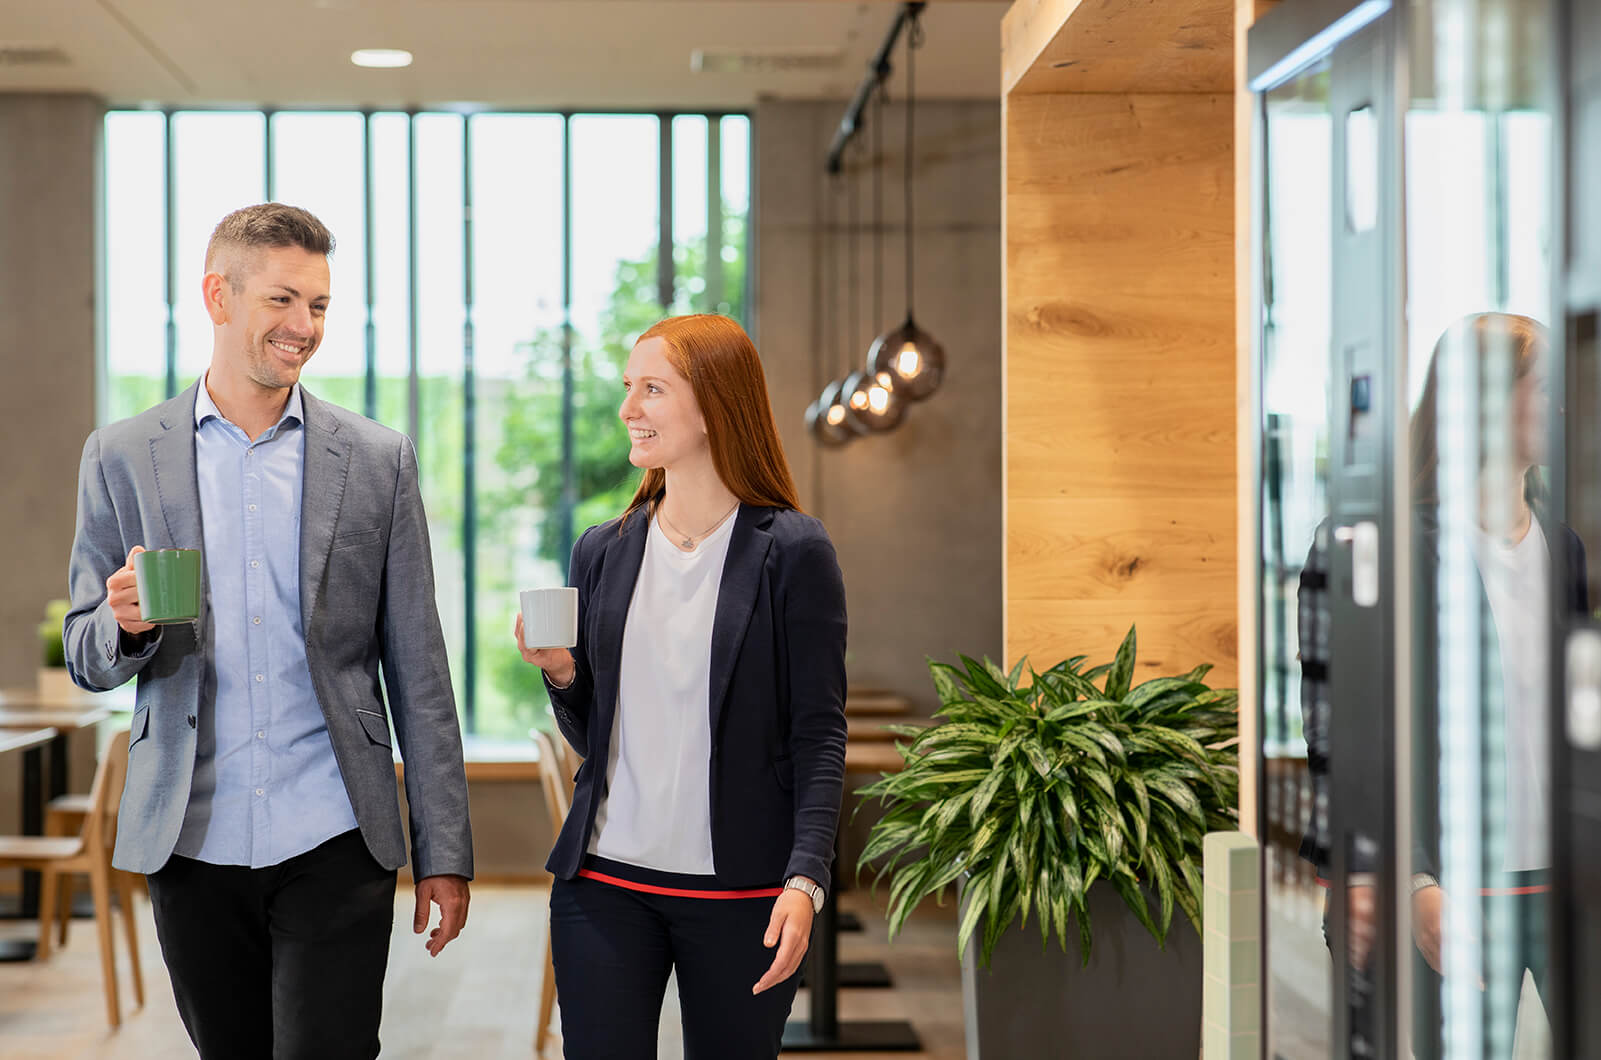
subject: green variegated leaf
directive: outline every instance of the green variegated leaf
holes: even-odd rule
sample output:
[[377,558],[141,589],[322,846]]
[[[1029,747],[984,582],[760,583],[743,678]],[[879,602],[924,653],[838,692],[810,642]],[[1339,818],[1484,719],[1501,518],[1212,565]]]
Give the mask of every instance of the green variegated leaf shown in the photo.
[[944,663],[930,662],[929,668],[938,698],[942,704],[949,705],[961,702],[966,697],[962,691],[961,674],[956,668]]
[[1044,746],[1040,739],[1036,736],[1025,742],[1023,746],[1023,750],[1030,763],[1042,779],[1050,775],[1052,767]]
[[979,785],[972,798],[969,819],[973,826],[977,827],[987,810],[1002,782],[1007,779],[1007,773],[1000,769],[994,769]]
[[1165,932],[1158,927],[1151,917],[1145,894],[1136,882],[1125,875],[1117,875],[1112,881],[1127,906],[1160,945],[1165,942]]
[[1131,688],[1136,638],[1132,627],[1112,663],[1084,669],[1082,656],[1037,673],[1022,659],[1005,671],[993,661],[959,657],[959,667],[930,661],[930,671],[941,705],[931,726],[889,725],[905,764],[858,789],[858,810],[867,805],[877,817],[857,867],[889,885],[888,924],[897,933],[915,906],[930,896],[941,902],[949,885],[961,881],[960,946],[977,943],[984,964],[1008,926],[1038,915],[1043,942],[1053,929],[1064,947],[1070,918],[1079,925],[1080,954],[1087,957],[1092,938],[1085,899],[1098,881],[1106,878],[1159,939],[1169,929],[1175,905],[1195,924],[1200,912],[1199,857],[1206,828],[1237,828],[1237,692],[1204,686],[1205,666],[1179,676],[1155,678]]
[[1105,691],[1106,699],[1121,700],[1128,694],[1134,666],[1136,650],[1136,637],[1135,628],[1131,626],[1118,651],[1106,678]]
[[1153,679],[1137,686],[1128,693],[1125,702],[1130,708],[1139,708],[1168,693],[1189,691],[1190,695],[1185,697],[1185,702],[1206,688],[1184,677],[1166,677]]

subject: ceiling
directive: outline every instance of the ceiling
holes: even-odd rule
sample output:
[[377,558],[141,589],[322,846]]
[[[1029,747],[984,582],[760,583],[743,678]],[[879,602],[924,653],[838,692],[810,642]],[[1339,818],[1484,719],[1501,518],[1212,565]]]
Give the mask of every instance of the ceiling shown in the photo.
[[[278,0],[272,4],[231,0],[0,0],[0,91],[91,92],[114,104],[216,104],[404,107],[461,104],[559,109],[709,109],[750,107],[759,96],[805,99],[850,96],[898,9],[896,2],[839,0]],[[927,40],[917,66],[917,95],[933,98],[999,98],[1000,22],[1008,4],[995,0],[933,0],[922,17]],[[690,60],[696,48],[789,58],[734,72],[696,72]],[[352,50],[371,47],[404,48],[416,56],[412,67],[395,70],[362,69],[348,61]],[[52,61],[17,62],[23,54]]]

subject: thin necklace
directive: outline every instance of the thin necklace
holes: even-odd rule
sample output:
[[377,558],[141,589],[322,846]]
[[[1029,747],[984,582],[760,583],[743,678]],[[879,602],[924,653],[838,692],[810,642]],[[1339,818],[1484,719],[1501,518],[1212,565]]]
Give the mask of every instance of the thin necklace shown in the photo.
[[709,527],[698,535],[685,535],[679,530],[666,518],[663,506],[658,505],[656,512],[658,516],[673,534],[681,536],[680,547],[686,550],[693,550],[696,539],[702,539],[718,527],[740,506],[737,500],[734,505]]

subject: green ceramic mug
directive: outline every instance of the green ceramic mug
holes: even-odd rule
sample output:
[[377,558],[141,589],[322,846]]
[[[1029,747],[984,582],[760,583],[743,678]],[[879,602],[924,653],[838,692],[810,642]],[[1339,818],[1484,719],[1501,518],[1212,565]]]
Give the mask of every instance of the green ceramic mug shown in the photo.
[[198,619],[200,607],[201,552],[190,549],[163,549],[137,553],[133,560],[142,621],[154,624],[178,623]]

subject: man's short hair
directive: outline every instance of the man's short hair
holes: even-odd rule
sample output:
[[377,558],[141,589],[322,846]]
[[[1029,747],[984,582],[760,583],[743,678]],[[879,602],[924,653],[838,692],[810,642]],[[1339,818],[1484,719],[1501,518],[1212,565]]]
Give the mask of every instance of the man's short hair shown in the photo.
[[[242,208],[225,216],[214,229],[207,246],[205,266],[207,272],[219,271],[218,259],[224,251],[241,250],[247,253],[268,248],[298,247],[312,253],[328,256],[334,251],[335,240],[328,228],[309,211],[282,203],[270,202]],[[236,292],[243,288],[244,275],[229,275],[230,284]]]

